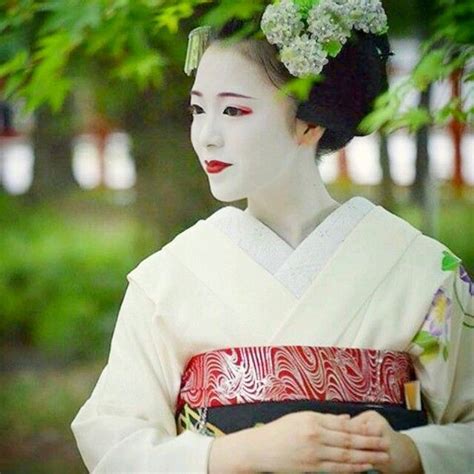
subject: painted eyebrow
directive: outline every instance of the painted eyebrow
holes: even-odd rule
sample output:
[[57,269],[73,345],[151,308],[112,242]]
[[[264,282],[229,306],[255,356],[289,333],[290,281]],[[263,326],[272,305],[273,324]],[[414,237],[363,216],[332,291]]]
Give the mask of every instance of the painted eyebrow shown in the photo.
[[[223,92],[216,95],[219,97],[233,97],[250,99],[254,99],[256,98],[252,97],[235,93],[229,92]],[[200,92],[196,90],[192,90],[194,91],[191,91],[191,95],[195,95],[201,97],[204,95]]]

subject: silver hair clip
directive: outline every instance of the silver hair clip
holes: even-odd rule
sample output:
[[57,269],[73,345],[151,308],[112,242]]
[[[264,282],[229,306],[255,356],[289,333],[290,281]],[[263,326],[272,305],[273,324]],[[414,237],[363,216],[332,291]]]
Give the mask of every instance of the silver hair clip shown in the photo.
[[184,68],[184,72],[189,76],[192,74],[193,70],[197,68],[202,56],[208,45],[213,33],[213,28],[210,26],[200,26],[191,31],[188,36],[188,44],[186,58]]

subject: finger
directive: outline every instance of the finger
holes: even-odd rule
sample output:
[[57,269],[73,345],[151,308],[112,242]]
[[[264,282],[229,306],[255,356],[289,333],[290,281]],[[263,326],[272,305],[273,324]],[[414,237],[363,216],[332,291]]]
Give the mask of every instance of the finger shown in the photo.
[[368,421],[364,420],[364,421],[354,419],[350,419],[347,425],[346,431],[350,433],[358,434],[366,436],[383,436],[384,432],[384,426],[379,422]]
[[335,414],[325,413],[315,412],[311,412],[312,414],[318,418],[318,420],[333,420],[335,421],[343,419],[349,419],[351,418],[349,414],[343,413],[345,414]]
[[339,447],[349,449],[356,449],[380,451],[387,451],[389,448],[388,440],[380,436],[370,436],[330,430],[325,430],[321,433],[320,442],[326,446]]
[[366,423],[370,421],[375,421],[380,419],[382,417],[376,411],[372,410],[368,410],[361,413],[351,418],[352,423]]
[[318,471],[329,472],[335,472],[339,473],[344,472],[362,472],[371,470],[375,467],[371,464],[355,464],[343,463],[327,462],[323,462],[318,464],[317,468],[313,467],[312,469],[317,469]]
[[387,423],[387,422],[384,416],[374,410],[369,410],[363,412],[356,416],[351,419],[352,423],[366,423],[370,422],[375,423],[382,423],[380,424]]
[[329,430],[345,432],[348,431],[348,427],[350,422],[350,416],[326,415],[319,419],[319,424],[324,428]]
[[362,450],[323,446],[319,452],[319,458],[323,461],[337,462],[341,463],[374,464],[383,464],[389,462],[389,457],[388,452]]
[[353,419],[362,419],[375,417],[379,417],[383,416],[379,414],[376,410],[372,409],[373,410],[366,410],[353,417]]
[[327,415],[319,419],[319,423],[323,428],[334,431],[345,432],[367,436],[381,436],[384,434],[383,427],[380,427],[378,423],[358,422],[354,422],[354,419],[339,417],[341,416]]

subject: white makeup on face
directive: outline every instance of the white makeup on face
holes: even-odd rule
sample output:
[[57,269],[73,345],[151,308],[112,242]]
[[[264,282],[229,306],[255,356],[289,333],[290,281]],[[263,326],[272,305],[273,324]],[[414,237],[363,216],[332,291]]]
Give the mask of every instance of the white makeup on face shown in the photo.
[[[212,194],[218,200],[228,202],[243,199],[271,183],[282,172],[290,167],[295,160],[298,146],[294,133],[291,129],[291,101],[287,98],[281,98],[277,96],[278,89],[262,75],[257,65],[253,63],[234,50],[210,46],[206,51],[200,61],[192,91],[190,102],[193,112],[193,121],[191,127],[191,139],[193,147],[208,177]],[[209,171],[205,163],[213,160],[231,164],[216,174]],[[245,96],[237,98],[234,94]]]

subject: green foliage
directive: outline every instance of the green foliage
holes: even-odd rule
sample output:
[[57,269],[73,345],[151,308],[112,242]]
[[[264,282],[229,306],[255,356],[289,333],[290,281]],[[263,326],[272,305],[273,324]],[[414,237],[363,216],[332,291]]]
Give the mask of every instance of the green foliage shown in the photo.
[[[161,34],[157,29],[156,19],[167,12],[173,2],[117,0],[74,0],[66,2],[59,0],[47,0],[40,2],[24,2],[26,11],[18,17],[16,3],[0,12],[0,57],[3,61],[0,78],[6,78],[6,86],[3,94],[7,97],[22,97],[26,99],[26,111],[31,111],[46,103],[55,110],[59,109],[79,77],[87,77],[89,64],[100,62],[107,64],[106,68],[108,77],[129,81],[140,88],[161,86],[163,78],[163,69],[166,64],[166,52],[157,47]],[[203,2],[184,2],[190,7]],[[176,12],[176,18],[181,18]]]
[[431,37],[423,43],[420,52],[420,60],[410,75],[376,101],[374,111],[366,117],[360,125],[361,130],[368,133],[378,130],[389,133],[401,128],[407,128],[413,132],[427,125],[444,125],[453,119],[463,123],[474,123],[474,108],[468,107],[469,99],[463,102],[456,98],[452,98],[446,103],[430,111],[424,110],[403,110],[403,99],[410,94],[422,92],[430,85],[440,81],[449,79],[456,71],[462,71],[461,80],[469,94],[474,94],[472,84],[474,73],[474,2],[470,0],[437,0],[438,12],[434,25],[435,29]]
[[34,17],[40,9],[40,2],[37,0],[20,0],[16,1],[2,2],[0,11],[2,15],[0,18],[0,35],[3,36],[8,30],[13,29],[21,28],[33,20]]
[[454,43],[461,44],[474,44],[474,3],[470,0],[436,0],[441,7],[438,16],[435,21],[435,25],[440,35]]
[[443,67],[445,64],[445,52],[441,49],[436,49],[423,56],[422,58],[412,73],[412,78],[413,84],[419,91],[425,91],[428,85],[443,77]]
[[474,117],[474,111],[472,108],[465,111],[462,108],[462,104],[460,98],[456,97],[451,99],[443,106],[439,109],[433,112],[434,120],[435,123],[442,126],[445,125],[453,118],[457,120],[462,123],[470,121],[469,117]]
[[404,81],[399,85],[380,95],[375,101],[374,111],[365,118],[359,125],[360,130],[366,133],[372,133],[380,129],[387,133],[390,131],[390,121],[396,114],[402,102],[403,98],[410,88],[410,81]]
[[[449,248],[455,255],[452,255],[453,259],[443,261],[446,265],[455,264],[456,255],[462,259],[463,265],[471,276],[474,274],[474,247],[472,244],[472,236],[474,233],[474,219],[472,219],[472,211],[471,196],[464,200],[453,200],[448,197],[442,198],[439,213],[439,240]],[[396,214],[409,222],[417,228],[422,228],[422,215],[420,209],[413,206],[404,205],[397,208]],[[446,195],[451,192],[446,188]]]
[[[177,45],[185,46],[186,38],[180,27],[181,22],[194,23],[191,19],[196,14],[196,23],[218,27],[234,17],[247,21],[247,29],[238,37],[252,34],[262,38],[257,19],[269,1],[225,0],[218,2],[202,0],[73,0],[66,2],[59,0],[22,0],[8,3],[0,13],[0,79],[6,79],[3,92],[6,97],[20,96],[26,98],[26,110],[30,112],[46,102],[55,110],[61,107],[67,95],[79,80],[93,76],[91,64],[98,64],[107,77],[142,89],[166,86],[164,71],[170,68],[174,58],[183,54]],[[428,17],[436,18],[430,30],[434,32],[421,50],[421,60],[409,78],[391,91],[391,97],[378,102],[374,112],[360,125],[363,132],[381,129],[386,133],[407,126],[412,132],[427,124],[443,125],[453,118],[465,122],[472,122],[474,117],[473,108],[453,99],[427,115],[426,111],[402,110],[403,98],[413,92],[425,90],[432,83],[448,78],[454,71],[464,69],[464,83],[472,82],[474,49],[474,2],[470,0],[437,0],[433,3],[419,0],[414,8],[418,11],[430,10]],[[387,1],[388,11],[392,13],[411,10],[405,3]],[[296,0],[303,13],[312,7],[316,0]],[[331,57],[338,53],[338,45],[328,43],[325,47]],[[174,36],[174,40],[170,42],[169,35]],[[420,17],[417,22],[426,21]]]
[[75,406],[78,402],[77,398],[66,386],[62,386],[58,376],[54,377],[48,376],[49,384],[44,384],[39,375],[30,372],[26,372],[11,380],[3,380],[3,388],[0,394],[0,403],[3,408],[0,415],[0,428],[4,432],[14,430],[15,437],[23,438],[49,426],[50,429],[54,429],[66,434],[68,426],[63,424],[65,419],[74,415]]
[[324,77],[321,75],[310,75],[305,77],[292,79],[290,80],[279,89],[278,94],[281,97],[288,95],[292,96],[301,101],[305,101],[308,99],[310,91],[315,82],[321,81]]
[[220,2],[215,2],[216,6],[200,18],[199,24],[204,25],[209,25],[218,28],[234,17],[245,20],[255,19],[255,16],[262,12],[267,2],[260,0],[251,1],[245,0],[224,0]]
[[[432,110],[409,108],[411,109],[403,109],[403,99],[410,94],[422,92],[431,84],[448,78],[455,72],[459,70],[464,71],[461,81],[467,84],[473,80],[472,63],[474,56],[474,46],[456,46],[452,45],[434,46],[436,41],[434,37],[430,42],[426,42],[421,52],[422,58],[411,74],[376,99],[374,110],[363,120],[359,126],[362,131],[369,133],[380,129],[386,133],[392,132],[401,128],[407,128],[413,132],[426,125],[435,125],[442,126],[454,119],[464,123],[474,123],[473,109],[466,106],[469,101],[461,101],[458,97],[451,98],[444,104]],[[473,91],[472,85],[469,90],[471,95]]]
[[399,117],[392,119],[390,125],[390,131],[401,128],[407,128],[410,132],[414,132],[420,128],[431,123],[431,116],[429,112],[426,108],[422,107],[412,107],[407,110],[404,114]]
[[123,80],[134,80],[142,90],[146,87],[155,72],[158,74],[161,82],[161,73],[162,69],[167,63],[166,59],[158,53],[144,50],[142,52],[132,56],[117,67],[116,71],[114,71],[113,75]]
[[139,261],[139,253],[135,244],[138,230],[133,221],[114,226],[107,232],[71,218],[67,218],[43,208],[31,209],[14,203],[13,199],[3,199],[0,203],[0,245],[6,250],[0,262],[0,343],[20,338],[50,354],[66,359],[98,357],[105,354],[120,302],[127,283],[125,276]]
[[194,1],[181,1],[183,2],[178,2],[174,5],[166,6],[162,8],[155,18],[156,25],[158,29],[167,28],[170,33],[175,34],[179,31],[179,23],[180,21],[193,15],[195,6],[201,3],[210,3],[205,1],[198,2]]
[[5,434],[0,440],[0,445],[2,472],[14,472],[42,474],[62,473],[73,474],[83,474],[85,470],[84,465],[75,447],[75,440],[70,428],[71,421],[90,394],[106,362],[102,359],[97,362],[71,366],[64,370],[22,370],[15,372],[0,374],[0,407],[0,431]]

